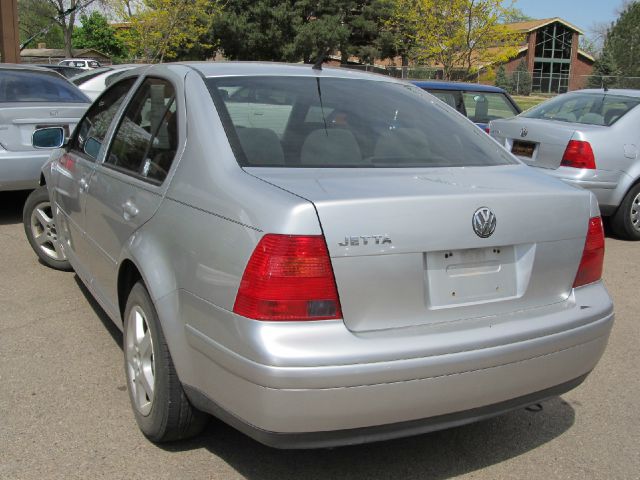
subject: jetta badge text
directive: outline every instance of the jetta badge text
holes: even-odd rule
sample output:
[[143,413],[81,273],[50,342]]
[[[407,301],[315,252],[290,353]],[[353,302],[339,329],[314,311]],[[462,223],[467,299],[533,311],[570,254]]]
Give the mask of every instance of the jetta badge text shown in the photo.
[[370,243],[373,245],[390,245],[393,243],[388,235],[377,234],[379,235],[371,235],[349,236],[345,236],[344,242],[339,242],[338,245],[344,247],[348,246],[352,246],[369,245]]
[[477,209],[472,218],[472,224],[474,232],[481,238],[486,238],[492,235],[495,230],[497,221],[494,213],[488,207],[482,207]]

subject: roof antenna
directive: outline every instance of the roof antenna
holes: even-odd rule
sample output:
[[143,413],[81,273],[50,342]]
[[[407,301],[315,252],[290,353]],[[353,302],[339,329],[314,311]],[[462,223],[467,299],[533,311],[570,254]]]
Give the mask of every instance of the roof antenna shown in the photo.
[[322,70],[322,65],[325,59],[329,54],[331,52],[331,48],[324,48],[326,49],[321,49],[318,54],[316,61],[313,66],[312,69],[317,70]]

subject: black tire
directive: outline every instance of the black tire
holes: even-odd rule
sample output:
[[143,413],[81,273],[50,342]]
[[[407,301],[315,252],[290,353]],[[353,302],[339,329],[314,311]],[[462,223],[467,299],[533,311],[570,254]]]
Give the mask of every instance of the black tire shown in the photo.
[[[129,295],[125,309],[123,345],[127,383],[130,401],[138,426],[145,436],[154,442],[165,442],[189,438],[200,433],[208,422],[209,416],[193,407],[186,396],[176,372],[154,305],[146,288],[139,282],[134,285]],[[148,401],[149,397],[140,380],[134,381],[132,376],[140,377],[145,368],[142,350],[142,342],[136,347],[133,337],[140,338],[139,331],[131,324],[133,321],[138,325],[146,323],[147,328],[141,330],[150,333],[151,343],[151,360],[150,365],[153,377],[151,382],[153,393],[150,402],[141,408],[135,396],[141,393]],[[136,360],[134,351],[139,352]],[[141,321],[140,311],[145,321]]]
[[627,193],[614,215],[612,216],[610,224],[613,231],[616,235],[624,239],[631,240],[640,240],[640,183],[633,186]]
[[[61,245],[58,242],[57,230],[53,219],[47,186],[41,186],[35,190],[28,196],[23,209],[23,224],[26,236],[32,248],[42,263],[51,268],[71,272],[72,268]],[[37,216],[38,211],[45,216]],[[47,221],[42,220],[46,217]]]

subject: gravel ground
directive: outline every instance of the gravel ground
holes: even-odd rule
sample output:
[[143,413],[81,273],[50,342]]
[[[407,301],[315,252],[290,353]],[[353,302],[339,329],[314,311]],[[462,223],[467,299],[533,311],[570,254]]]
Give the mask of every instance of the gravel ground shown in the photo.
[[640,310],[640,245],[608,237],[604,279],[615,301],[617,318],[607,351],[593,374],[576,390],[544,403],[542,411],[534,412],[523,409],[484,422],[417,437],[362,446],[314,451],[280,451],[265,447],[220,422],[214,420],[203,435],[191,441],[162,446],[153,445],[139,433],[129,406],[122,365],[121,334],[95,303],[74,274],[54,271],[39,264],[25,239],[20,216],[25,193],[0,193],[0,244],[6,255],[0,266],[0,479],[146,478],[161,479],[325,479],[348,478],[368,479],[515,478],[540,479],[640,479],[640,415],[634,406],[640,395],[640,321],[637,317]]

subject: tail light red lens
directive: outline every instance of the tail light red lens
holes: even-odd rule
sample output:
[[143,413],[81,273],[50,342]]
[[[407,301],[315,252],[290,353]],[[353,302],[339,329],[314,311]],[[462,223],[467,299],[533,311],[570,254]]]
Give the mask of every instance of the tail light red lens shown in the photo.
[[245,269],[240,285],[233,310],[236,314],[258,320],[289,321],[337,319],[342,317],[336,285],[324,236],[302,236],[267,234],[258,243]]
[[561,162],[561,166],[585,169],[596,169],[595,158],[591,146],[587,141],[570,140],[566,148]]
[[605,242],[602,221],[600,217],[594,217],[590,219],[582,257],[580,264],[573,286],[574,288],[589,284],[600,280],[602,275],[605,247]]

